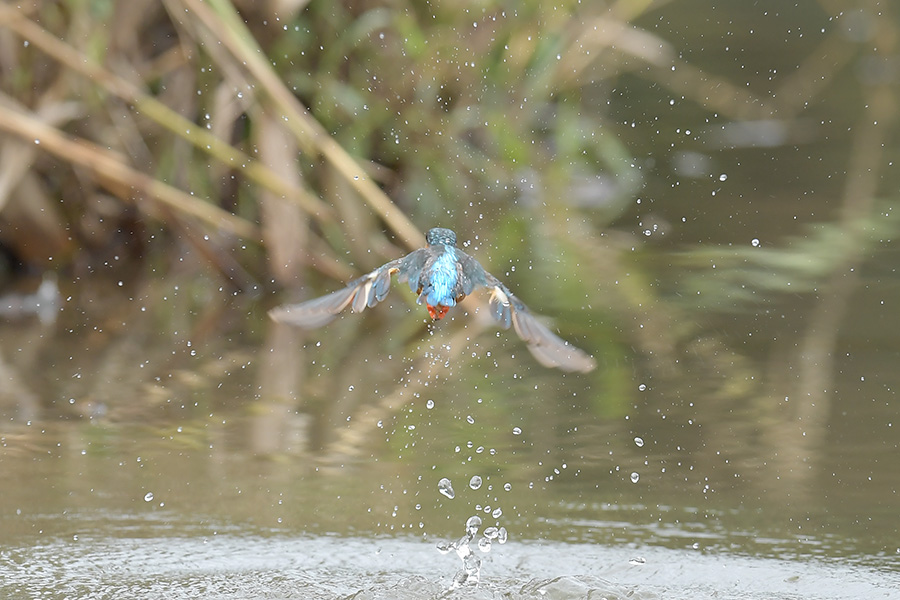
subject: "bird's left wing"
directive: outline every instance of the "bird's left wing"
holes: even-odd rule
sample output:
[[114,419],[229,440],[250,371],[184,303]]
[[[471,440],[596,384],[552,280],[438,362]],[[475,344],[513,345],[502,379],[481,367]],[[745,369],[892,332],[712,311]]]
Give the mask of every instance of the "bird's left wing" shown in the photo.
[[502,282],[488,272],[473,258],[460,252],[461,271],[467,274],[460,282],[467,294],[475,288],[484,287],[490,291],[489,306],[493,318],[505,329],[512,326],[520,338],[525,341],[529,350],[539,363],[548,367],[556,367],[566,371],[588,372],[596,368],[596,362],[591,356],[558,336],[536,318],[522,301],[515,296]]
[[273,320],[305,328],[315,328],[327,324],[349,305],[353,312],[360,312],[367,307],[372,307],[383,300],[390,290],[391,276],[395,273],[402,272],[411,259],[422,250],[417,250],[403,258],[392,261],[349,283],[346,287],[321,297],[296,304],[280,306],[270,310],[268,314]]

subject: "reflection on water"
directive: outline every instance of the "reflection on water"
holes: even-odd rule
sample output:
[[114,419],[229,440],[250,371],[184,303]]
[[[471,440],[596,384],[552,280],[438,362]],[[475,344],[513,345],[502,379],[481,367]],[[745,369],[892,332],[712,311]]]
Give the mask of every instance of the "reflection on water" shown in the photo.
[[[30,597],[45,592],[82,596],[90,589],[121,598],[154,595],[165,585],[171,597],[249,595],[261,597],[438,597],[451,587],[480,582],[470,597],[537,598],[552,590],[562,598],[585,597],[592,589],[608,597],[689,597],[696,593],[727,593],[737,582],[751,599],[773,592],[826,597],[877,596],[896,583],[898,484],[889,356],[859,353],[840,361],[829,412],[793,435],[780,420],[798,399],[786,397],[771,405],[754,382],[766,360],[729,349],[720,338],[697,339],[684,355],[682,375],[661,377],[635,359],[633,390],[611,388],[601,371],[590,376],[561,375],[529,363],[516,341],[484,331],[461,315],[442,328],[394,330],[400,320],[423,321],[399,307],[364,320],[344,318],[319,335],[303,337],[265,321],[262,308],[217,296],[196,280],[167,289],[135,288],[128,299],[100,294],[70,297],[54,326],[33,320],[3,325],[2,364],[12,383],[2,393],[0,528],[4,596]],[[836,567],[855,583],[838,594],[830,586]],[[882,372],[883,395],[857,376],[862,363],[869,379]],[[779,576],[747,582],[741,576],[761,569]]]

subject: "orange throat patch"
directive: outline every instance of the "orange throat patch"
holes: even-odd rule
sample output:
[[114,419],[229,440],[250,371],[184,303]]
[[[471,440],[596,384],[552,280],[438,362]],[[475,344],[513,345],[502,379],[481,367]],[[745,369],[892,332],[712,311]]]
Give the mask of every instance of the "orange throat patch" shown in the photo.
[[435,307],[428,304],[426,306],[430,316],[435,320],[439,320],[443,318],[447,313],[450,307],[441,305]]

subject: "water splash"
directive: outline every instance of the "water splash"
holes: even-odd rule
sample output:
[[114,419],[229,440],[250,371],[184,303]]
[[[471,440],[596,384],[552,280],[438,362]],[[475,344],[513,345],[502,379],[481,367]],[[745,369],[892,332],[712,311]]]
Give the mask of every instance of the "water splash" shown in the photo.
[[463,568],[454,577],[451,589],[456,589],[464,585],[476,585],[479,581],[480,577],[481,559],[469,548],[468,543],[457,548],[457,553],[463,561]]
[[466,534],[454,542],[441,542],[437,544],[438,551],[445,555],[454,550],[462,562],[462,569],[455,574],[452,581],[451,591],[465,585],[476,585],[480,579],[480,572],[482,561],[474,551],[472,544],[477,537],[478,539],[474,546],[482,553],[490,552],[494,543],[504,544],[508,538],[508,533],[505,527],[492,526],[485,528],[479,539],[478,534],[483,522],[481,516],[473,515],[465,522]]
[[[437,545],[437,549],[444,554],[449,553],[450,550],[454,550],[463,563],[462,569],[455,574],[452,581],[451,589],[456,589],[464,585],[476,585],[480,578],[481,560],[473,551],[470,545],[477,535],[483,519],[476,515],[472,515],[466,522],[466,534],[453,543],[442,542]],[[486,541],[488,550],[483,549],[481,540],[477,545],[484,553],[490,549],[490,540]]]

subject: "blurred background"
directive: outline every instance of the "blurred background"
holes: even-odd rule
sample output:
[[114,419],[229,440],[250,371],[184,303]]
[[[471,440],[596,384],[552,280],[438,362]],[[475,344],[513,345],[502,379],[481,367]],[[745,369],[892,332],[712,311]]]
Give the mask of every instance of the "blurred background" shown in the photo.
[[[562,576],[579,576],[559,597],[583,597],[583,590],[640,597],[686,597],[740,590],[740,597],[888,597],[897,584],[900,523],[898,265],[900,14],[885,1],[717,2],[696,0],[540,1],[62,0],[0,3],[0,548],[1,589],[7,597],[98,592],[125,598],[164,590],[173,597],[216,597],[231,583],[245,597],[425,597],[447,589],[464,556],[440,556],[434,543],[460,537],[473,513],[518,541],[483,553],[482,592],[523,598]],[[590,374],[568,374],[539,367],[514,334],[484,326],[474,297],[434,325],[406,287],[399,285],[382,305],[308,333],[269,322],[267,309],[327,292],[421,245],[432,226],[453,227],[464,247],[565,338],[594,355],[599,367]],[[214,538],[224,545],[206,564],[182,565]],[[260,551],[282,557],[276,575],[255,562]],[[341,568],[323,559],[343,553],[361,561]],[[453,482],[453,499],[437,488],[441,477]]]

